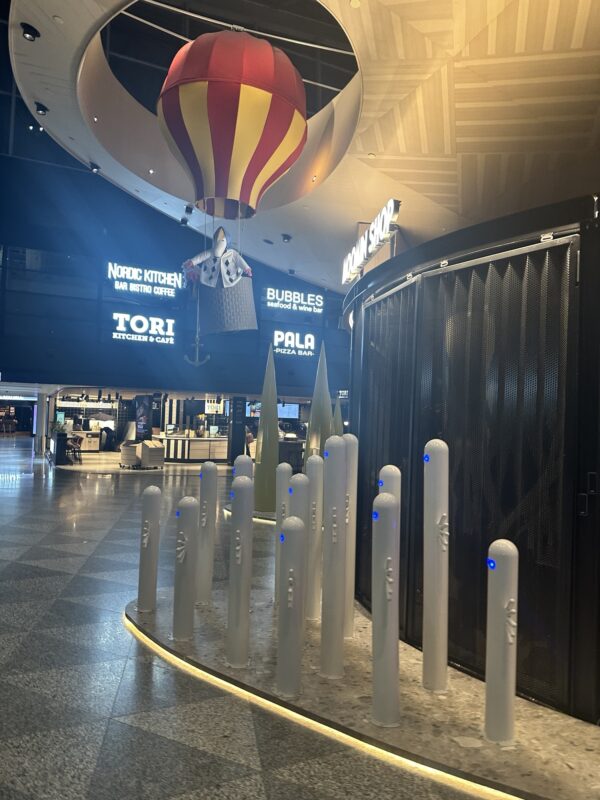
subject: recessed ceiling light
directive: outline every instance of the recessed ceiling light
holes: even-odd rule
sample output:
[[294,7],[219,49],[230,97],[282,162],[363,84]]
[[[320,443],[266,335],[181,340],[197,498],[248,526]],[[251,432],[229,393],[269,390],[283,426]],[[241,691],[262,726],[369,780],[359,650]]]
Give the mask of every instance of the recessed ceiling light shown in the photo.
[[154,169],[150,168],[149,170],[148,168],[148,173],[151,175],[155,174],[154,173]]
[[36,39],[40,37],[40,32],[33,26],[27,23],[22,22],[21,26],[23,38],[31,42],[35,41]]
[[97,116],[93,116],[93,122],[96,123],[98,122],[98,118]]
[[32,124],[31,123],[28,127],[29,130],[32,131],[34,130],[34,125]]
[[89,164],[91,170],[94,174],[98,174],[100,171],[100,166],[93,162],[90,162],[90,166]]
[[41,116],[47,115],[48,109],[44,104],[37,101],[35,103],[35,109],[37,114]]
[[39,132],[43,132],[44,130],[43,126],[39,126]]
[[292,236],[290,234],[284,233],[280,235],[281,236],[284,243],[288,243],[292,240]]
[[372,152],[369,152],[368,154],[368,158],[373,159],[375,159],[376,158],[376,154]]

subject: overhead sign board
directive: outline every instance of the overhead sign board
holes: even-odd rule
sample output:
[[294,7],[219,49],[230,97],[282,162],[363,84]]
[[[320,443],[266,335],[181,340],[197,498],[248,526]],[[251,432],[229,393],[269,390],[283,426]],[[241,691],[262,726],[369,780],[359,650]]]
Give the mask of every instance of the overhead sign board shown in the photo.
[[310,357],[314,357],[316,353],[316,337],[314,333],[302,333],[297,331],[276,329],[273,332],[273,351],[276,355]]
[[174,330],[175,320],[161,317],[138,314],[132,315],[125,312],[114,312],[112,316],[114,327],[111,339],[131,342],[165,344],[175,344],[175,334]]
[[400,201],[391,198],[360,237],[343,262],[343,284],[349,284],[359,276],[363,267],[390,237],[395,228],[400,206]]
[[313,314],[322,315],[324,307],[324,295],[319,293],[305,292],[287,289],[280,289],[272,287],[265,287],[263,290],[263,302],[266,308],[295,313]]
[[179,272],[169,272],[156,269],[125,265],[109,261],[107,267],[107,277],[116,291],[147,296],[170,298],[176,297],[177,291],[183,289],[183,274]]

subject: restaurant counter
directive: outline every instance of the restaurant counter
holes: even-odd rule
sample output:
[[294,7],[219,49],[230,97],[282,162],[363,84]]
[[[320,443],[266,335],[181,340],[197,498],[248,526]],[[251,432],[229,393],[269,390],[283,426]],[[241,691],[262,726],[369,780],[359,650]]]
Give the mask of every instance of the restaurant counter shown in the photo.
[[220,437],[196,438],[177,434],[171,435],[160,434],[153,435],[153,439],[160,440],[165,446],[165,462],[186,463],[198,463],[206,461],[226,462],[228,457],[228,437]]

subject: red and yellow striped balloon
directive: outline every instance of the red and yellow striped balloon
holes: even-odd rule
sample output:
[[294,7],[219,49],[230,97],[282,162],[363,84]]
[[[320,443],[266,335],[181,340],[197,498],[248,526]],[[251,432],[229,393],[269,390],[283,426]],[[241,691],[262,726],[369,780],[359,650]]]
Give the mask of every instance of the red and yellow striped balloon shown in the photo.
[[158,101],[158,116],[165,136],[173,152],[189,173],[195,185],[197,206],[211,215],[232,219],[252,216],[267,188],[290,168],[302,152],[307,134],[305,90],[301,77],[286,55],[266,41],[241,32],[225,31],[203,35],[182,47],[173,60]]

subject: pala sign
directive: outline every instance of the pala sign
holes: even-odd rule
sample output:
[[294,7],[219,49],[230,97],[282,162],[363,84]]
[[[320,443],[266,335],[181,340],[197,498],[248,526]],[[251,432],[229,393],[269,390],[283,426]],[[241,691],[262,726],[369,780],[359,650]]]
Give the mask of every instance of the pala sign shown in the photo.
[[397,220],[400,204],[398,200],[390,199],[358,240],[343,262],[343,284],[349,283],[359,276],[361,269],[382,245],[388,240]]
[[293,331],[287,331],[275,330],[273,336],[274,353],[281,355],[314,356],[316,344],[314,333],[301,334]]
[[131,315],[127,313],[115,312],[112,316],[117,324],[112,334],[112,339],[137,342],[164,344],[175,344],[174,331],[175,320],[151,316],[147,317],[141,314]]

